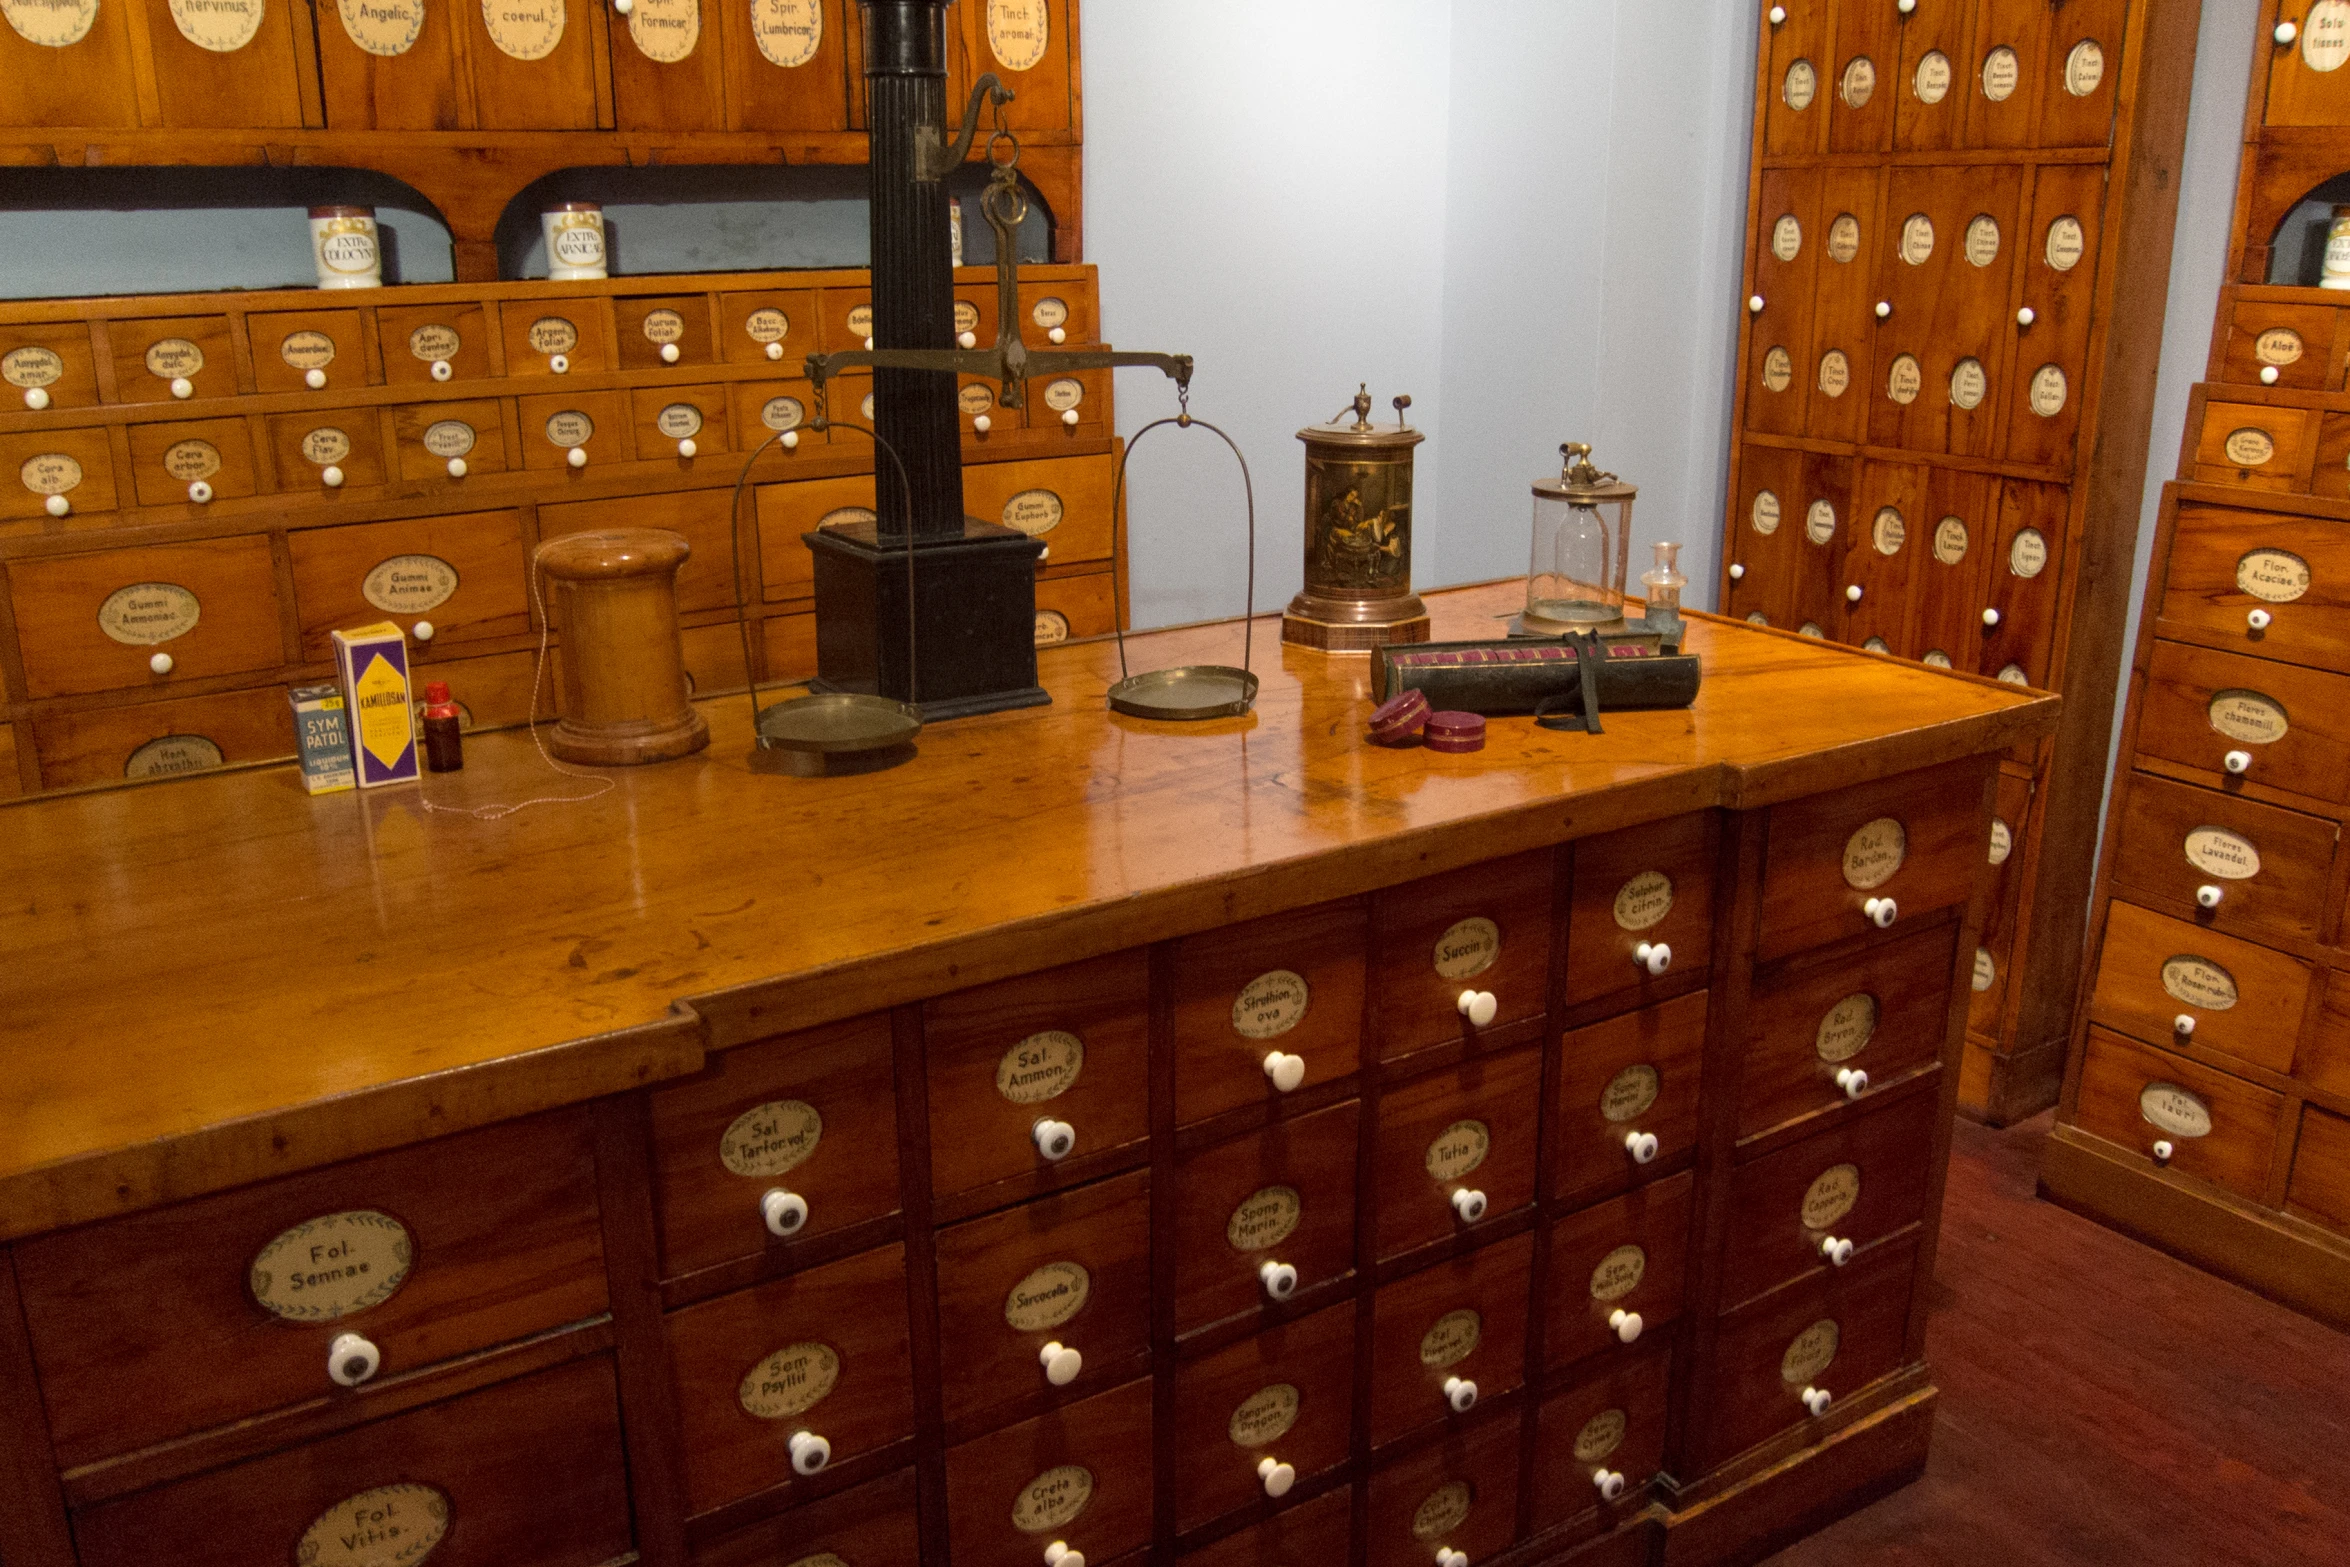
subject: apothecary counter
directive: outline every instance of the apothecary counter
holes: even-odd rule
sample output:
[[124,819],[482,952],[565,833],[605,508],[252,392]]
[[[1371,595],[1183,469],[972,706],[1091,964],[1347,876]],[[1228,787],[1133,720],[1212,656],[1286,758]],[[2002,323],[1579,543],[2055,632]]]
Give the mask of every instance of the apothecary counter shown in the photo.
[[[1936,1392],[1921,1356],[1956,1059],[1998,857],[1990,809],[1999,756],[2053,728],[2054,698],[1775,632],[1693,616],[1705,684],[1689,710],[1611,714],[1597,737],[1496,718],[1482,753],[1368,746],[1368,663],[1287,648],[1260,622],[1256,714],[1187,728],[1109,715],[1113,644],[1042,650],[1050,707],[936,726],[897,770],[814,781],[754,772],[744,700],[711,700],[708,753],[609,777],[553,775],[524,734],[475,735],[464,771],[409,788],[311,798],[279,767],[0,808],[0,1558],[10,1565],[251,1562],[995,1564],[1726,1561],[1831,1516],[1922,1465]],[[1490,636],[1523,591],[1513,582],[1427,595],[1438,637]],[[1134,668],[1236,657],[1237,625],[1132,638]]]

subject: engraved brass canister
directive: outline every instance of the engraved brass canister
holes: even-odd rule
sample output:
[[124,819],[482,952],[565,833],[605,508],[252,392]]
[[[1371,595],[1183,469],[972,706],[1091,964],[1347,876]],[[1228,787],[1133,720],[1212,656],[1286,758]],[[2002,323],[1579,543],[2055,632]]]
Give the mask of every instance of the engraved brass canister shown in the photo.
[[1373,425],[1369,417],[1373,401],[1365,388],[1352,400],[1353,421],[1344,417],[1298,431],[1306,451],[1304,588],[1290,603],[1283,617],[1283,642],[1339,653],[1368,652],[1378,646],[1427,641],[1430,635],[1429,616],[1410,582],[1413,450],[1425,437],[1403,421],[1409,397],[1394,399],[1398,420],[1392,425]]

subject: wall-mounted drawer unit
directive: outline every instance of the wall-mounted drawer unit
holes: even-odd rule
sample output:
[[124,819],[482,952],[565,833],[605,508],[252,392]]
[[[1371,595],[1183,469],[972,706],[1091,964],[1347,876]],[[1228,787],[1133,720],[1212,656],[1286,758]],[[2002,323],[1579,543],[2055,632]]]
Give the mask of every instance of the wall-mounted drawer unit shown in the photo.
[[122,688],[160,690],[204,677],[278,668],[285,660],[274,569],[267,537],[248,536],[93,553],[16,560],[7,566],[28,694],[38,698]]
[[1152,1520],[1152,1403],[1150,1382],[1146,1378],[948,1450],[946,1457],[947,1506],[952,1557],[958,1567],[1033,1567],[1050,1544],[1061,1543],[1092,1561],[1111,1561],[1149,1542]]
[[1363,904],[1344,901],[1236,925],[1177,942],[1172,965],[1175,1015],[1175,1092],[1178,1123],[1185,1125],[1228,1110],[1275,1101],[1299,1087],[1353,1076],[1361,1062],[1367,917]]
[[2283,1102],[2279,1095],[2179,1055],[2145,1046],[2091,1025],[2080,1067],[2072,1125],[2150,1158],[2159,1153],[2168,1169],[2222,1186],[2254,1200],[2266,1200]]
[[1371,992],[1371,1025],[1380,1059],[1391,1059],[1419,1048],[1469,1038],[1544,1014],[1551,944],[1554,853],[1544,849],[1409,883],[1375,895],[1371,904],[1375,960]]
[[1439,1423],[1458,1425],[1478,1405],[1523,1384],[1533,1237],[1524,1233],[1382,1285],[1372,1300],[1369,1428],[1371,1444],[1379,1446]]
[[1969,760],[1925,773],[1900,775],[1771,808],[1762,903],[1766,910],[1757,957],[1763,961],[1831,941],[1884,930],[1889,940],[1933,912],[1966,904],[1982,859],[1980,767]]
[[1175,1186],[1175,1323],[1178,1334],[1325,1286],[1351,1273],[1355,1253],[1357,1142],[1361,1105],[1353,1100],[1274,1123],[1178,1159]]
[[1475,1058],[1387,1090],[1378,1103],[1376,1251],[1383,1260],[1494,1222],[1530,1204],[1535,1197],[1542,1051],[1533,1044],[1501,1055]]
[[2315,975],[2307,963],[2259,945],[2117,901],[2112,904],[2088,1012],[2097,1023],[2150,1043],[2180,1041],[2281,1073],[2289,1072]]
[[333,655],[330,632],[389,618],[410,634],[412,652],[426,654],[470,641],[525,632],[531,623],[520,513],[503,511],[301,530],[289,538],[304,659],[329,660]]
[[1350,1302],[1268,1330],[1185,1366],[1176,1388],[1176,1527],[1179,1533],[1269,1497],[1276,1498],[1345,1462],[1352,1447],[1356,1312]]
[[1564,1034],[1554,1047],[1559,1061],[1552,1129],[1549,1199],[1578,1205],[1684,1168],[1693,1156],[1697,1135],[1697,1111],[1709,992],[1702,991]]
[[[1790,1120],[1860,1098],[1873,1084],[1884,1085],[1935,1061],[1941,1052],[1951,993],[1957,927],[1946,923],[1872,942],[1863,949],[1811,954],[1759,971],[1754,985],[1738,1126],[1741,1138],[1763,1133]],[[1980,854],[1979,842],[1969,842],[1970,860]]]
[[1685,1171],[1564,1219],[1551,1226],[1546,1263],[1547,1324],[1543,1352],[1550,1367],[1566,1366],[1594,1357],[1629,1358],[1633,1345],[1652,1346],[1670,1339],[1668,1330],[1681,1314],[1693,1192],[1693,1176]]
[[1881,1242],[1914,1228],[1924,1219],[1939,1097],[1928,1085],[1881,1107],[1870,1107],[1739,1168],[1732,1178],[1732,1215],[1723,1257],[1722,1300],[1733,1307],[1785,1282],[1821,1270],[1849,1266]]
[[1657,823],[1582,840],[1573,846],[1566,968],[1566,1005],[1577,1008],[1600,997],[1622,996],[1627,1006],[1643,1003],[1661,982],[1703,970],[1709,963],[1716,822],[1711,813],[1694,813]]

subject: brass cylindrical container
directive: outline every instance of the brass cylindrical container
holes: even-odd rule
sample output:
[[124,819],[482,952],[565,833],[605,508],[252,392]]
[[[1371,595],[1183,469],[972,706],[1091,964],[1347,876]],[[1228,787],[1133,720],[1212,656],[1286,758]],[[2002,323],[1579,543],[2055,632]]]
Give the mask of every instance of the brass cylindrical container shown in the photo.
[[676,573],[691,553],[683,536],[661,529],[610,529],[560,537],[541,544],[534,559],[548,589],[548,609],[560,629],[562,717],[548,738],[549,750],[565,760],[595,765],[629,765],[682,757],[706,747],[710,738],[706,720],[689,702],[675,592]]
[[1283,642],[1334,652],[1367,652],[1378,646],[1429,640],[1429,616],[1410,583],[1413,450],[1425,437],[1401,421],[1409,398],[1397,398],[1398,420],[1394,425],[1373,425],[1369,418],[1372,402],[1366,388],[1353,399],[1354,420],[1311,426],[1297,432],[1306,449],[1304,586],[1283,616]]

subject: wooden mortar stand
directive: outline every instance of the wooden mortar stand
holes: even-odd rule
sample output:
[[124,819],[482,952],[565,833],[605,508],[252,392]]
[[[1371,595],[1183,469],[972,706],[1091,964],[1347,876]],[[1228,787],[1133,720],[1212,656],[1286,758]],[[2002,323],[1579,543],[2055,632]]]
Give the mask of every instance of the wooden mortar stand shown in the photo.
[[611,529],[565,536],[541,544],[535,556],[537,570],[553,583],[566,638],[561,669],[563,716],[551,734],[550,750],[564,760],[595,765],[632,765],[683,757],[708,746],[708,724],[688,700],[675,591],[676,573],[692,552],[684,536],[661,529]]

